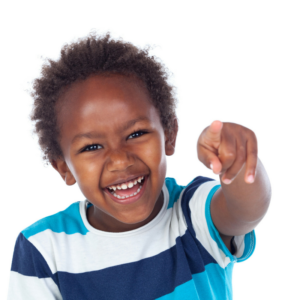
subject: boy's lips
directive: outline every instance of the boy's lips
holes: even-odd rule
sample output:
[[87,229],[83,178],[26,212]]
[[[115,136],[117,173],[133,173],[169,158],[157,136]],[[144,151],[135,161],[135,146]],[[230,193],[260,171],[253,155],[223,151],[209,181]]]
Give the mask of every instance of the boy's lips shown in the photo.
[[[104,191],[113,201],[118,203],[121,204],[128,204],[133,203],[139,200],[143,194],[145,190],[147,183],[148,179],[148,175],[143,175],[144,178],[142,182],[137,184],[131,188],[123,190],[117,191],[119,190],[113,191],[109,190],[107,186],[104,190]],[[115,195],[120,196],[120,193],[122,198],[122,195],[124,199],[116,197]],[[139,178],[134,176],[131,180],[133,180]],[[127,182],[130,181],[130,180],[125,181]]]

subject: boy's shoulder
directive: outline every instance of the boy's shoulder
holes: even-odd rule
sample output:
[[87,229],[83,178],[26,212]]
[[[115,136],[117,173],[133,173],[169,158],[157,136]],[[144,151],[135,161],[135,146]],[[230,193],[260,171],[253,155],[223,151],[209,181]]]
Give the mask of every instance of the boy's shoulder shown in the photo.
[[168,208],[173,207],[174,203],[175,202],[180,198],[180,194],[184,192],[189,196],[184,198],[190,199],[194,193],[196,189],[204,183],[211,181],[216,181],[213,179],[201,176],[198,176],[188,183],[186,186],[178,185],[175,179],[173,178],[167,177],[165,178],[165,182],[169,195],[169,201]]
[[59,233],[63,232],[67,234],[71,234],[78,233],[85,235],[88,231],[85,226],[82,220],[80,213],[80,201],[79,201],[72,204],[64,210],[52,215],[46,217],[39,220],[28,227],[22,231],[23,236],[28,239],[32,236],[47,230],[51,230],[52,232]]

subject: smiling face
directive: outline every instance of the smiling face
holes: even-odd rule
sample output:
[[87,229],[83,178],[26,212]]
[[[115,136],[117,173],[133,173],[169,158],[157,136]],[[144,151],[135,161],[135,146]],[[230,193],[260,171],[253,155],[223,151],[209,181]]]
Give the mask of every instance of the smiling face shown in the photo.
[[171,140],[167,137],[161,124],[158,112],[152,104],[147,91],[136,79],[118,75],[108,77],[98,76],[93,76],[84,81],[73,84],[64,94],[58,103],[57,110],[57,117],[60,128],[60,143],[64,157],[53,162],[53,166],[61,175],[68,185],[77,182],[83,194],[93,205],[88,211],[88,219],[92,226],[105,231],[120,232],[135,229],[149,222],[158,214],[163,202],[161,190],[165,179],[166,171],[166,155],[172,155],[174,152],[176,132]]

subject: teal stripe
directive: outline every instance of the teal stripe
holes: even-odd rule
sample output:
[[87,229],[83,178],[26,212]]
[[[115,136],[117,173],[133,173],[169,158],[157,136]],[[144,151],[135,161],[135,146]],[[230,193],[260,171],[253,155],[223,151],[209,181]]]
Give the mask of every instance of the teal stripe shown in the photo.
[[171,293],[158,298],[156,299],[163,300],[197,300],[202,298],[199,298],[198,293],[193,280],[191,280],[187,282],[176,287],[174,291]]
[[256,239],[255,232],[254,230],[251,232],[246,234],[245,237],[245,241],[244,239],[245,244],[245,248],[243,254],[240,258],[237,258],[237,262],[242,262],[249,258],[253,253],[256,246]]
[[192,275],[192,280],[189,281],[176,287],[172,293],[165,295],[156,300],[226,300],[232,300],[232,277],[233,263],[230,263],[225,269],[221,268],[218,264],[212,263],[205,266],[206,271]]
[[168,190],[169,194],[169,203],[167,209],[172,208],[174,204],[179,198],[180,194],[185,187],[177,185],[176,180],[173,178],[166,178],[165,180],[166,186]]
[[233,263],[230,263],[225,269],[221,268],[218,264],[212,263],[205,266],[206,272],[197,273],[192,276],[198,291],[199,295],[199,299],[205,299],[222,300],[226,299],[227,300],[232,300],[232,277]]
[[222,185],[218,185],[213,187],[208,195],[205,206],[205,216],[211,238],[217,243],[219,249],[221,249],[225,254],[225,255],[229,257],[231,261],[235,260],[235,259],[226,246],[223,242],[217,229],[213,223],[211,216],[210,207],[212,198],[215,193],[221,186]]
[[30,237],[45,230],[49,229],[57,233],[65,232],[66,234],[70,234],[79,233],[85,235],[88,231],[84,225],[80,214],[79,207],[80,202],[76,202],[71,205],[65,210],[50,216],[44,218],[38,221],[29,227],[22,231],[23,235],[28,239]]

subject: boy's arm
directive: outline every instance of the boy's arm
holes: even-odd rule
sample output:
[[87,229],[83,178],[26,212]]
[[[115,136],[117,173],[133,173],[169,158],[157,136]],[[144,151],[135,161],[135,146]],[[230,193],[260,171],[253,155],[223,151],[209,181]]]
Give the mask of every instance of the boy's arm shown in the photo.
[[7,299],[10,300],[61,300],[63,299],[57,284],[54,281],[54,277],[46,261],[37,248],[20,232],[16,242],[14,251],[10,276],[8,295]]
[[[233,236],[243,235],[253,230],[265,215],[269,205],[271,197],[271,186],[266,171],[257,156],[257,143],[255,135],[251,130],[242,126],[231,123],[223,123],[216,121],[203,131],[198,140],[198,154],[199,160],[212,169],[216,174],[220,174],[220,179],[222,187],[216,192],[211,201],[211,214],[213,222],[219,232],[222,239],[229,250],[231,249],[230,242]],[[253,181],[249,176],[253,175]]]

